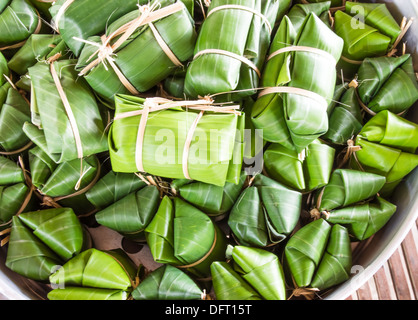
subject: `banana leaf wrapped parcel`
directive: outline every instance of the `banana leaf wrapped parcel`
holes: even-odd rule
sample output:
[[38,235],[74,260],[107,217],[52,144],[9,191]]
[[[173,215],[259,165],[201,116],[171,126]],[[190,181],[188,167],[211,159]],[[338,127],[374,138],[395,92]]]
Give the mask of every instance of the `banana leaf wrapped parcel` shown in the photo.
[[286,292],[283,268],[279,260],[277,255],[266,250],[247,246],[229,246],[226,253],[230,260],[231,259],[234,270],[253,288],[254,288],[263,299],[268,300],[286,300]]
[[160,192],[156,186],[151,185],[143,188],[136,192],[131,193],[121,199],[95,214],[96,220],[98,223],[118,232],[128,238],[139,242],[146,241],[144,233],[145,229],[154,217],[158,209],[160,202]]
[[151,98],[145,99],[133,96],[117,95],[116,100],[116,111],[114,120],[109,132],[109,144],[110,158],[113,171],[128,173],[143,172],[165,178],[194,180],[224,187],[226,182],[239,183],[243,159],[243,138],[245,122],[245,115],[232,107],[227,106],[221,107],[211,105],[211,101],[204,100],[198,101],[174,101],[158,98]]
[[194,99],[198,97],[233,91],[245,90],[239,93],[228,94],[220,98],[225,101],[234,101],[241,100],[245,97],[253,95],[260,82],[261,72],[269,46],[272,32],[277,20],[281,18],[288,9],[290,4],[289,0],[246,1],[228,0],[212,0],[205,19],[200,29],[192,62],[188,66],[185,82],[185,92],[187,97]]
[[[52,17],[52,24],[54,28],[62,37],[64,41],[77,58],[80,54],[85,44],[75,39],[78,38],[86,40],[90,37],[104,32],[107,26],[122,16],[136,9],[138,4],[144,4],[148,2],[143,0],[85,0],[81,1],[69,0],[58,0],[48,9]],[[81,15],[84,19],[79,19]]]
[[30,279],[40,281],[45,283],[60,265],[76,256],[82,251],[87,249],[91,244],[89,236],[71,208],[58,208],[24,213],[14,217],[11,228],[6,261],[6,266],[15,272]]
[[344,207],[368,200],[378,194],[378,192],[382,189],[386,182],[386,177],[372,173],[348,169],[336,169],[332,174],[329,182],[323,189],[316,192],[315,198],[315,208],[318,212],[329,211],[338,208]]
[[390,219],[396,212],[397,206],[393,204],[381,197],[376,197],[372,202],[360,203],[338,209],[332,210],[326,214],[324,219],[330,223],[335,224],[339,224],[347,228],[352,241],[360,241],[368,239],[384,226],[385,226]]
[[0,230],[9,227],[11,222],[12,217],[23,212],[29,211],[35,208],[36,205],[33,192],[27,184],[26,178],[23,169],[13,161],[3,156],[0,156]]
[[0,51],[15,49],[21,47],[30,36],[30,35],[41,32],[42,24],[41,18],[38,12],[28,0],[12,0],[10,1],[2,1],[0,5],[0,30],[2,30],[0,37]]
[[373,116],[381,111],[386,110],[396,114],[401,114],[408,110],[418,99],[418,85],[413,63],[412,58],[409,54],[405,54],[399,57],[388,57],[366,58],[360,67],[358,73],[358,94],[361,104],[366,111]]
[[85,80],[78,77],[73,67],[75,60],[65,60],[54,61],[60,54],[48,62],[39,62],[34,66],[29,68],[29,75],[32,83],[31,98],[32,121],[24,124],[23,129],[28,137],[57,163],[66,162],[104,152],[108,150],[107,137],[105,130],[105,119],[101,110],[102,106],[97,100]]
[[64,57],[68,49],[60,35],[52,34],[33,34],[28,39],[24,45],[13,55],[8,64],[9,68],[21,76],[26,74],[29,68],[35,65],[39,61],[45,61],[59,52]]
[[57,164],[37,146],[29,151],[29,166],[32,178],[32,183],[36,188],[38,194],[42,200],[44,205],[51,207],[65,207],[72,208],[77,215],[83,215],[91,212],[97,209],[86,199],[86,192],[94,186],[100,177],[101,173],[101,166],[97,156],[93,156],[85,158],[81,161],[77,159],[59,164]]
[[303,3],[298,3],[294,4],[286,15],[290,20],[297,34],[303,24],[305,19],[310,13],[314,13],[317,16],[326,24],[331,27],[330,13],[329,13],[331,2],[328,0],[323,2]]
[[387,7],[385,3],[362,3],[350,1],[346,1],[346,6],[345,11],[338,10],[335,14],[335,33],[344,40],[344,47],[342,56],[338,68],[344,70],[344,77],[352,78],[355,74],[365,58],[385,56],[395,49],[400,39],[398,38],[402,33],[402,29],[392,15]]
[[[25,123],[31,120],[31,116],[30,105],[23,93],[18,90],[13,82],[9,78],[10,82],[0,83],[0,124],[1,122],[0,131],[0,154],[8,156],[12,156],[25,151],[32,146],[31,140],[27,137],[22,128]],[[0,74],[3,77],[3,74]]]
[[324,290],[341,283],[349,279],[352,265],[352,254],[349,234],[346,228],[337,224],[331,225],[323,219],[319,219],[309,223],[297,231],[291,238],[286,245],[285,250],[285,256],[286,268],[293,283],[294,290],[293,295],[303,295],[309,298],[314,292]]
[[241,245],[263,248],[279,243],[286,239],[292,232],[299,221],[302,203],[302,194],[286,187],[263,175],[259,174],[254,177],[252,183],[247,187],[243,191],[234,205],[228,218],[228,224],[236,241]]
[[163,265],[152,272],[133,290],[132,294],[133,300],[202,300],[206,299],[206,294],[196,283],[191,277],[179,269],[169,265]]
[[145,230],[146,239],[153,257],[156,262],[164,264],[169,264],[187,272],[199,278],[206,278],[210,276],[210,266],[213,261],[220,261],[225,260],[225,253],[227,245],[227,238],[223,231],[203,212],[177,197],[171,199],[166,195],[162,200],[158,210],[154,218]]
[[120,200],[126,196],[141,189],[148,185],[135,174],[116,173],[111,170],[101,178],[91,189],[86,192],[86,197],[97,209],[103,209]]
[[389,111],[385,110],[380,112],[366,123],[362,130],[355,140],[355,145],[360,147],[360,150],[352,153],[350,165],[353,169],[374,173],[386,177],[386,183],[380,192],[380,196],[390,196],[402,180],[406,176],[415,169],[418,164],[418,155],[416,155],[416,150],[418,146],[418,125],[392,113]]
[[200,182],[192,181],[185,179],[176,180],[171,183],[171,188],[174,194],[206,213],[211,217],[217,219],[222,219],[231,210],[238,198],[242,190],[247,179],[247,174],[243,171],[241,174],[239,183],[237,184],[230,182],[226,182],[224,187],[214,185]]
[[251,117],[255,127],[264,131],[264,140],[280,144],[299,153],[315,140],[328,131],[328,106],[334,95],[336,80],[335,66],[341,55],[343,44],[343,40],[339,37],[322,21],[312,11],[305,19],[298,33],[289,18],[285,16],[280,25],[272,44],[263,74],[262,87],[267,89],[261,91],[253,109]]
[[84,251],[70,260],[50,275],[49,280],[54,289],[48,293],[48,300],[127,300],[134,287],[139,284],[139,274],[142,266],[137,267],[125,252],[119,249],[103,251],[92,248]]
[[358,134],[362,129],[364,122],[360,104],[359,104],[355,86],[344,83],[343,84],[337,85],[333,100],[330,105],[328,110],[329,116],[329,128],[327,133],[320,138],[337,145],[346,145],[348,141]]
[[328,182],[333,168],[335,155],[335,149],[318,139],[312,143],[300,154],[279,144],[271,144],[266,150],[264,154],[264,163],[266,174],[271,178],[291,188],[304,192],[314,190],[326,185]]
[[214,291],[217,300],[262,300],[262,297],[252,288],[250,284],[245,281],[233,268],[230,264],[224,261],[214,261],[211,266],[211,274]]
[[99,96],[109,101],[113,101],[116,94],[127,94],[138,95],[151,89],[177,70],[182,70],[188,60],[192,56],[197,36],[193,20],[183,2],[175,0],[161,0],[152,2],[149,6],[137,8],[128,13],[108,26],[106,35],[90,37],[81,52],[76,69],[86,80]]

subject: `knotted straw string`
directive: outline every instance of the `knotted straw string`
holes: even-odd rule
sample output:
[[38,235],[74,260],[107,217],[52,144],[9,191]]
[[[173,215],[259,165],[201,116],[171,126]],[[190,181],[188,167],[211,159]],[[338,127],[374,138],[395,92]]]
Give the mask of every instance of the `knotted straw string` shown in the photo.
[[188,156],[193,136],[198,124],[202,117],[204,112],[209,111],[219,113],[228,113],[240,115],[241,113],[237,110],[240,106],[216,106],[211,98],[194,101],[174,101],[162,98],[147,98],[143,105],[143,109],[116,115],[114,121],[120,120],[126,118],[136,116],[141,116],[138,131],[135,157],[137,169],[141,172],[145,172],[143,165],[143,155],[142,155],[144,136],[149,114],[155,112],[165,110],[172,108],[184,107],[193,110],[201,111],[193,123],[188,133],[183,152],[183,173],[186,179],[191,180],[188,170]]
[[361,146],[359,146],[355,145],[354,139],[349,139],[347,142],[347,147],[341,152],[345,155],[344,156],[342,160],[338,166],[338,170],[339,169],[345,166],[353,155],[357,152],[362,150]]
[[[106,62],[110,63],[109,64],[116,73],[123,85],[134,95],[138,95],[139,93],[126,78],[115,64],[115,60],[113,58],[115,52],[123,43],[129,39],[136,30],[142,26],[149,25],[149,26],[161,48],[174,65],[179,66],[184,66],[182,64],[164,41],[152,22],[159,20],[185,9],[185,5],[181,2],[176,2],[176,3],[160,9],[156,10],[159,3],[157,2],[150,6],[148,5],[140,6],[139,9],[140,13],[139,17],[122,26],[108,36],[105,35],[101,37],[102,45],[97,43],[75,37],[73,39],[98,47],[98,50],[91,55],[87,61],[88,62],[97,56],[97,58],[88,64],[79,74],[81,76],[85,75],[93,68],[102,63],[107,70]],[[116,38],[119,37],[117,41],[113,44],[110,42]]]
[[278,50],[269,55],[267,61],[269,61],[280,54],[290,52],[305,52],[312,53],[320,55],[324,57],[328,60],[332,61],[334,66],[338,63],[337,62],[334,56],[328,52],[324,50],[312,47],[304,46],[289,46]]
[[312,219],[317,220],[321,218],[323,216],[325,216],[326,219],[328,219],[330,215],[328,211],[327,210],[319,211],[320,207],[321,207],[322,199],[325,189],[325,187],[323,187],[318,196],[316,204],[314,208],[309,212]]
[[[27,39],[25,40],[15,44],[3,47],[0,48],[0,51],[8,50],[12,49],[16,49],[22,47],[27,41]],[[42,20],[40,15],[38,11],[35,9],[38,19],[38,23],[36,28],[33,34],[39,34],[41,30],[42,24]]]

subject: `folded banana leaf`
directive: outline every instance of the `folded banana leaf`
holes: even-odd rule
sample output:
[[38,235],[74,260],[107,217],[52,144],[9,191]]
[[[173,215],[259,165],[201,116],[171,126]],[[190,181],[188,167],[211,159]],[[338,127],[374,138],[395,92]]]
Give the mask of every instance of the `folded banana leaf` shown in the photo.
[[230,255],[233,261],[235,271],[257,291],[264,300],[286,300],[286,295],[284,275],[282,266],[279,261],[278,257],[274,254],[263,249],[244,246],[237,246],[230,248],[229,246],[227,254]]
[[[150,13],[148,20],[135,30],[131,36],[120,44],[119,40],[125,36],[125,32],[118,36],[119,30],[129,23],[134,23],[141,15],[141,11],[136,8],[116,21],[108,27],[105,35],[101,37],[97,36],[88,38],[88,43],[84,47],[81,53],[76,68],[85,78],[92,88],[103,98],[113,102],[115,94],[138,94],[149,90],[172,74],[176,69],[183,68],[186,61],[192,56],[197,36],[193,19],[185,6],[181,1],[173,0],[161,0],[156,2],[160,8]],[[103,47],[104,42],[112,53],[107,60],[103,61],[97,48]],[[170,14],[154,19],[169,8],[175,11]],[[97,61],[92,69],[90,65],[91,61]],[[120,80],[120,72],[124,80]],[[111,64],[108,59],[113,60]]]
[[373,202],[350,206],[344,208],[331,211],[326,218],[327,221],[334,224],[341,224],[347,228],[354,241],[360,241],[365,240],[372,236],[384,226],[396,212],[397,208],[396,206],[381,197],[377,197]]
[[[122,16],[136,9],[138,4],[144,4],[148,1],[138,0],[86,0],[82,1],[64,0],[57,0],[49,9],[51,15],[54,28],[62,37],[65,42],[77,58],[85,44],[73,38],[80,38],[86,40],[90,37],[104,32],[106,27]],[[84,19],[79,19],[81,15]]]
[[360,84],[358,88],[359,97],[364,105],[367,107],[367,111],[373,115],[384,110],[388,110],[396,114],[402,113],[410,108],[418,99],[418,85],[413,63],[412,58],[408,53],[399,57],[388,57],[366,58],[360,67],[358,73],[358,81]]
[[30,67],[34,66],[39,61],[44,61],[60,52],[65,56],[67,50],[68,50],[60,35],[48,34],[33,34],[28,39],[24,45],[13,55],[8,64],[10,69],[20,75],[25,75]]
[[415,153],[418,146],[418,125],[388,111],[382,111],[368,121],[356,139],[356,146],[360,146],[361,150],[355,152],[351,158],[350,166],[355,169],[369,172],[381,175],[386,177],[386,183],[380,192],[380,195],[385,196],[391,195],[396,187],[402,180],[407,175],[418,166],[418,157]]
[[316,198],[317,208],[320,212],[332,210],[336,208],[345,207],[368,199],[374,196],[382,189],[386,182],[386,178],[377,174],[371,173],[348,169],[336,169],[332,174],[329,183],[325,186],[323,190],[317,192]]
[[211,217],[218,218],[224,217],[225,214],[229,212],[234,205],[238,198],[246,181],[247,176],[245,172],[242,172],[239,183],[237,184],[227,182],[224,187],[217,186],[205,183],[186,180],[181,180],[173,181],[170,187],[174,188],[175,194],[179,196],[184,200],[206,213]]
[[337,69],[343,69],[345,77],[352,78],[365,58],[383,56],[389,53],[402,31],[400,27],[386,6],[386,4],[380,3],[363,3],[347,1],[345,12],[338,10],[335,14],[335,33],[344,40],[344,46],[342,58]]
[[22,168],[18,166],[15,162],[5,157],[0,156],[0,230],[8,227],[13,216],[19,213],[30,211],[35,207],[36,203],[33,195],[30,189],[26,184],[25,177]]
[[6,261],[6,266],[17,273],[30,279],[44,282],[48,280],[50,275],[63,263],[78,255],[81,251],[86,249],[91,244],[87,234],[72,209],[66,208],[58,208],[32,212],[23,213],[18,216],[14,216],[11,229]]
[[4,75],[9,76],[10,72],[8,65],[8,62],[6,58],[3,54],[4,53],[0,52],[0,76],[1,74],[0,81],[0,87],[4,85],[7,81]]
[[264,155],[264,164],[267,175],[273,179],[291,188],[301,191],[311,191],[326,185],[329,181],[330,176],[334,165],[335,149],[324,143],[319,140],[316,140],[309,145],[304,153],[298,154],[293,150],[288,149],[279,144],[273,144],[268,147]]
[[6,1],[2,1],[0,5],[0,30],[2,30],[0,36],[0,51],[8,50],[21,47],[31,34],[38,33],[41,31],[42,22],[39,14],[30,2],[26,0],[8,0]]
[[[251,117],[246,116],[245,122],[244,155],[244,163],[247,165],[253,165],[253,169],[257,172],[261,172],[261,165],[263,153],[263,150],[267,143],[264,139],[263,130],[256,129],[252,121]],[[242,101],[242,108],[243,112],[247,115],[251,115],[253,110],[256,99],[249,97]]]
[[262,87],[268,89],[262,92],[254,106],[251,117],[255,127],[264,131],[264,139],[270,142],[278,143],[289,149],[294,149],[299,153],[315,140],[328,131],[328,117],[327,110],[334,94],[336,82],[335,62],[339,60],[344,42],[323,22],[314,13],[310,13],[305,19],[297,33],[290,20],[286,15],[282,21],[270,48],[270,57],[263,71]]
[[86,194],[87,199],[93,204],[96,208],[103,209],[120,200],[129,194],[133,193],[142,189],[147,184],[134,174],[117,173],[110,171],[95,184]]
[[98,223],[118,232],[128,238],[139,242],[146,241],[144,233],[145,229],[154,217],[158,209],[160,202],[160,192],[157,187],[150,185],[152,186],[147,186],[136,192],[130,194],[104,209],[96,213],[95,217]]
[[50,8],[55,1],[51,0],[29,0],[32,5],[45,17],[47,21],[50,21],[52,17],[49,11]]
[[185,273],[177,268],[169,265],[164,265],[155,270],[146,277],[132,293],[133,300],[201,300],[205,295],[204,293],[194,281],[194,280]]
[[325,3],[330,2],[331,7],[333,8],[337,7],[341,7],[345,5],[346,1],[347,0],[301,0],[299,1],[303,4],[308,3]]
[[345,84],[339,84],[336,88],[333,100],[329,108],[329,129],[327,133],[321,137],[323,139],[337,145],[346,145],[348,140],[351,139],[359,133],[363,126],[363,116],[361,112],[361,108],[357,98],[356,89],[353,87],[349,87]]
[[166,78],[163,82],[163,88],[164,90],[169,96],[181,99],[185,99],[184,88],[184,84],[185,80],[186,70],[176,70],[173,74]]
[[325,1],[319,2],[317,1],[313,3],[304,3],[298,4],[293,5],[289,11],[286,15],[291,21],[296,33],[299,31],[303,24],[305,19],[310,13],[314,13],[317,16],[326,24],[331,28],[330,21],[329,11],[331,3],[330,1]]
[[288,9],[291,1],[287,0],[248,1],[228,0],[212,0],[207,15],[200,29],[195,50],[195,55],[187,70],[185,85],[185,94],[190,98],[240,90],[244,92],[223,95],[217,100],[230,101],[236,101],[254,94],[259,85],[261,72],[270,43],[272,30],[277,20],[281,18]]
[[[191,134],[193,123],[199,119],[199,114],[190,109],[173,108],[151,113],[147,119],[143,137],[138,135],[141,115],[147,102],[155,101],[132,96],[118,95],[116,99],[116,107],[115,120],[110,128],[109,135],[110,157],[113,171],[118,172],[132,173],[140,171],[153,175],[166,178],[179,179],[189,178],[185,174],[185,166],[186,166],[190,179],[223,187],[227,181],[238,184],[241,175],[243,151],[243,138],[245,122],[245,115],[236,113],[218,113],[206,112],[200,119],[194,132],[187,159],[182,159],[188,154],[184,152],[187,136]],[[139,153],[142,153],[142,171],[138,166]],[[143,141],[142,149],[138,146],[140,141]]]
[[30,140],[22,130],[24,123],[31,120],[30,105],[24,96],[10,83],[7,82],[0,86],[0,154],[9,155],[15,154],[25,150],[32,145]]
[[175,266],[196,276],[205,278],[210,276],[210,266],[213,261],[221,261],[225,259],[225,252],[227,244],[225,234],[219,228],[206,214],[184,201],[178,198],[171,199],[166,196],[162,200],[159,209],[152,221],[145,229],[146,238],[153,257],[156,262]]
[[228,224],[235,238],[240,245],[248,246],[261,247],[261,248],[277,244],[283,241],[289,236],[296,226],[299,220],[300,216],[302,201],[302,194],[286,187],[260,174],[255,177],[253,183],[243,191],[232,209],[228,220]]
[[39,194],[43,199],[43,204],[50,207],[68,207],[73,209],[79,216],[94,211],[96,208],[86,199],[86,192],[92,188],[99,179],[101,172],[101,168],[97,156],[93,156],[85,158],[81,161],[77,159],[56,165],[41,149],[36,147],[30,150],[29,165],[32,177],[32,184],[36,187]]
[[292,279],[297,288],[304,288],[309,287],[326,249],[332,226],[323,219],[318,219],[304,226],[300,229],[290,238],[285,247],[285,260]]
[[211,266],[211,274],[214,291],[217,300],[233,300],[237,301],[248,300],[262,300],[261,296],[233,269],[231,265],[225,262],[221,261],[214,261]]
[[[104,120],[100,111],[100,106],[85,80],[79,78],[73,67],[75,60],[60,60],[49,64],[41,62],[28,69],[32,84],[31,100],[32,118],[32,123],[26,122],[23,129],[27,136],[56,162],[60,163],[103,152],[108,150]],[[54,69],[63,92],[61,94],[54,79],[53,67]],[[68,111],[61,98],[68,101]]]
[[313,288],[320,290],[324,290],[344,282],[349,279],[352,266],[352,252],[349,234],[346,228],[340,225],[334,224],[331,230],[328,243],[323,256],[310,285]]
[[60,286],[47,294],[50,300],[59,300],[63,299],[68,300],[78,300],[85,299],[92,300],[111,299],[119,300],[121,299],[126,300],[136,283],[139,269],[129,257],[126,253],[119,249],[107,251],[101,251],[93,248],[84,251],[70,260],[49,277],[50,283],[55,286]]

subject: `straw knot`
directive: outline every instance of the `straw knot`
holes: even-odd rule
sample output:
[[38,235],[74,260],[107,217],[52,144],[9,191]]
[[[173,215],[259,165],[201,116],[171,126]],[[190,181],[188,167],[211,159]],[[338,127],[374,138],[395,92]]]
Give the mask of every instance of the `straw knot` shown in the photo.
[[44,196],[42,199],[42,205],[44,206],[56,208],[61,208],[61,207],[53,198],[48,196]]
[[359,84],[360,83],[356,80],[358,79],[354,79],[349,83],[348,87],[349,85],[349,88],[358,88]]
[[315,220],[319,220],[321,217],[321,212],[316,208],[315,208],[311,210],[310,213],[311,218],[313,218]]
[[315,288],[295,288],[292,293],[292,296],[298,297],[303,296],[308,300],[313,300],[315,293],[319,291],[319,289]]

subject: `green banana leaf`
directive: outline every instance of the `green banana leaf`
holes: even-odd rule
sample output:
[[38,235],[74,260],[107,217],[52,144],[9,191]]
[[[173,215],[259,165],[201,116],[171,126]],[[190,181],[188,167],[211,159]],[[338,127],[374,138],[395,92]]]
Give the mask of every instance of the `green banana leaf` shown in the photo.
[[[118,48],[114,52],[114,63],[127,80],[139,93],[146,92],[165,79],[180,67],[174,63],[164,51],[148,24],[146,24],[136,30],[134,34]],[[183,64],[192,56],[197,36],[193,19],[184,5],[182,10],[153,22],[155,28],[177,59]],[[98,59],[97,49],[102,45],[102,37],[96,36],[87,40],[98,45],[86,44],[79,58],[76,70],[85,74],[85,78],[92,88],[103,98],[109,101],[113,101],[116,94],[127,94],[134,93],[127,89],[119,79],[117,74],[107,61],[100,64],[86,73],[82,72],[94,59]],[[138,18],[139,14],[138,7],[108,26],[105,36],[107,37],[126,24]],[[159,5],[163,8],[178,2],[177,0],[159,0]],[[108,44],[114,45],[118,37]]]
[[[263,150],[267,143],[264,139],[263,130],[256,129],[252,121],[251,117],[246,116],[245,122],[244,155],[244,163],[247,165],[253,165],[254,171],[261,171],[257,167],[261,159],[263,154]],[[242,108],[243,112],[247,115],[251,115],[253,110],[256,99],[249,97],[242,101]]]
[[2,52],[0,52],[0,76],[1,74],[0,81],[0,87],[2,87],[7,81],[4,75],[9,76],[10,72],[8,65],[8,62]]
[[180,196],[181,198],[206,213],[211,217],[223,217],[225,213],[229,212],[234,205],[238,198],[246,180],[247,176],[245,172],[242,172],[239,183],[237,184],[227,182],[224,187],[217,186],[205,183],[186,180],[182,180],[183,184],[177,187],[177,186],[180,181],[172,183],[172,188],[174,188],[176,195]]
[[328,243],[323,256],[317,270],[316,271],[311,283],[311,287],[321,290],[324,290],[344,282],[349,279],[352,266],[352,251],[350,241],[349,234],[346,228],[337,224],[332,227],[330,234]]
[[253,185],[247,188],[243,191],[232,209],[228,220],[228,224],[235,238],[240,245],[259,247],[265,247],[279,243],[286,239],[295,228],[299,220],[300,216],[302,201],[302,194],[292,190],[262,175],[257,175],[254,179]]
[[294,4],[286,15],[290,20],[296,32],[298,32],[302,26],[306,17],[311,13],[313,13],[317,16],[326,24],[331,28],[330,22],[329,11],[331,3],[330,1],[322,1],[322,2]]
[[17,89],[13,88],[11,84],[7,82],[0,87],[0,153],[3,151],[7,153],[14,153],[17,151],[24,149],[31,144],[31,141],[22,130],[24,123],[31,120],[31,115],[29,103],[25,99]]
[[166,196],[162,199],[159,209],[152,221],[145,229],[146,239],[153,257],[156,262],[175,266],[196,276],[207,278],[210,274],[210,266],[213,261],[223,261],[227,244],[225,234],[219,228],[206,214],[184,201],[178,198],[171,199]]
[[346,145],[348,140],[351,139],[359,133],[363,126],[363,118],[360,105],[357,98],[356,89],[352,87],[347,88],[347,84],[340,84],[342,85],[337,85],[333,101],[329,108],[329,128],[327,133],[321,137],[323,139],[337,145]]
[[48,34],[33,34],[28,39],[24,45],[13,55],[8,64],[9,68],[20,75],[25,75],[30,67],[34,66],[39,61],[44,61],[60,52],[65,56],[67,50],[68,50],[60,35]]
[[41,25],[40,17],[35,9],[29,1],[25,0],[3,0],[0,4],[0,30],[2,30],[0,37],[0,51],[7,50],[9,46],[16,45],[28,39],[31,34],[38,32]]
[[256,248],[245,246],[234,246],[236,247],[229,248],[227,254],[231,256],[234,264],[234,268],[242,278],[250,284],[260,295],[265,300],[286,300],[286,293],[283,269],[276,255],[263,249]]
[[133,193],[142,189],[147,184],[134,174],[118,173],[112,172],[114,171],[110,171],[94,185],[93,188],[86,192],[86,197],[96,208],[103,209],[120,200],[129,194]]
[[418,146],[418,126],[414,123],[398,116],[388,111],[382,111],[368,121],[356,139],[356,145],[361,147],[360,151],[355,152],[351,158],[350,165],[353,169],[369,172],[381,175],[386,177],[386,184],[379,193],[383,196],[387,196],[391,195],[396,187],[418,164],[418,157],[415,153]]
[[29,0],[30,2],[43,16],[45,18],[49,21],[52,19],[50,18],[52,18],[50,13],[49,10],[54,1],[52,0]]
[[299,288],[304,288],[309,287],[326,249],[332,226],[323,219],[319,219],[305,225],[294,234],[292,236],[287,243],[284,250],[285,252],[285,260],[294,283]]
[[[67,262],[53,274],[49,278],[51,284],[57,286],[64,287],[61,289],[59,288],[52,291],[51,298],[56,299],[78,300],[88,298],[94,300],[106,298],[126,298],[132,290],[136,282],[136,278],[138,274],[138,268],[125,252],[119,249],[107,251],[103,251],[92,248],[81,253]],[[79,288],[78,290],[73,288]]]
[[261,296],[233,269],[231,265],[225,262],[221,261],[214,261],[211,266],[211,274],[214,291],[217,300],[233,300],[237,301],[250,300],[262,300]]
[[160,192],[157,187],[150,185],[152,186],[147,186],[136,192],[131,193],[108,207],[96,213],[95,217],[98,223],[120,233],[126,237],[138,242],[145,241],[144,230],[153,219],[158,209],[160,202]]
[[167,77],[163,82],[163,88],[164,90],[169,96],[181,99],[184,99],[185,96],[184,91],[184,85],[186,73],[186,70],[176,70],[173,74]]
[[14,162],[6,157],[0,156],[0,228],[7,227],[11,221],[12,217],[18,213],[29,211],[35,207],[36,203],[35,199],[25,181],[25,177],[21,168]]
[[291,188],[301,191],[311,191],[326,185],[329,181],[330,176],[333,168],[335,153],[335,149],[317,139],[306,148],[305,154],[305,158],[293,150],[288,149],[279,144],[273,144],[268,147],[264,154],[264,164],[267,175],[273,179]]
[[62,289],[55,289],[49,292],[47,296],[50,301],[58,300],[72,301],[70,300],[79,301],[92,301],[115,300],[122,301],[127,300],[128,296],[129,296],[127,292],[123,290],[113,289],[87,288],[79,287],[70,287]]
[[341,6],[345,5],[346,0],[299,0],[302,4],[307,3],[325,3],[330,2],[330,6],[333,8],[337,7],[341,7]]
[[331,211],[326,219],[329,222],[334,224],[338,223],[346,227],[353,238],[354,241],[360,241],[365,240],[372,236],[384,226],[396,212],[397,208],[396,206],[381,197],[377,197],[376,200],[370,203],[355,205]]
[[[188,161],[188,169],[191,179],[223,187],[228,182],[239,183],[241,173],[243,152],[243,137],[245,121],[245,116],[236,114],[225,114],[206,112],[199,122],[192,141]],[[190,110],[177,108],[151,113],[148,119],[143,140],[142,160],[145,172],[149,174],[166,178],[179,179],[184,179],[183,164],[182,158],[185,141],[192,125],[198,114]],[[141,115],[115,120],[110,128],[109,137],[110,157],[113,171],[129,173],[138,172],[135,155],[138,136],[138,131]],[[115,116],[122,115],[127,112],[135,112],[143,109],[146,99],[131,96],[119,95],[116,98],[116,111]],[[218,142],[219,137],[218,132],[222,132],[222,142]]]
[[418,99],[418,85],[416,75],[414,69],[412,58],[408,53],[399,57],[388,57],[366,58],[360,67],[358,73],[358,81],[360,84],[358,88],[359,97],[367,108],[371,110],[373,115],[384,110],[388,110],[396,114],[402,113],[410,108]]
[[[32,118],[32,123],[25,123],[23,129],[27,136],[56,162],[60,163],[77,159],[78,155],[75,137],[67,114],[57,88],[55,84],[48,64],[40,62],[28,69],[32,84],[31,100]],[[104,122],[100,110],[100,106],[88,85],[84,80],[79,78],[72,66],[76,60],[61,60],[53,62],[63,88],[68,100],[78,128],[82,146],[83,156],[88,156],[108,150],[107,139]]]
[[36,187],[39,194],[43,199],[45,205],[56,207],[67,207],[72,208],[78,215],[82,215],[94,211],[95,207],[88,201],[85,194],[97,181],[101,173],[101,168],[97,156],[93,156],[85,158],[81,161],[77,159],[56,165],[40,148],[35,148],[30,151],[29,166],[32,176],[32,184]]
[[[392,48],[392,46],[401,32],[400,27],[386,6],[386,4],[378,3],[363,3],[347,1],[345,12],[339,10],[335,14],[335,33],[344,40],[343,57],[346,58],[341,60],[337,70],[343,69],[345,77],[352,78],[359,68],[361,63],[365,58],[383,56],[387,54]],[[347,61],[352,60],[353,62]]]
[[71,208],[59,208],[25,213],[13,217],[13,219],[7,253],[6,266],[17,273],[30,279],[44,282],[48,280],[50,275],[64,262],[76,256],[89,245],[88,236]]
[[200,300],[204,295],[204,293],[194,281],[194,280],[185,273],[177,268],[169,265],[163,265],[148,275],[132,293],[133,300]]
[[[208,49],[223,50],[248,59],[260,70],[262,69],[271,39],[271,34],[266,22],[257,15],[249,11],[238,9],[227,9],[211,12],[218,7],[225,5],[241,5],[264,15],[273,28],[277,20],[281,18],[288,9],[291,1],[287,0],[272,0],[262,1],[212,0],[206,17],[200,29],[194,54]],[[237,101],[254,94],[259,85],[260,77],[252,67],[236,58],[221,54],[209,53],[195,57],[188,67],[185,82],[185,94],[190,98],[240,90],[245,90],[243,92],[228,94],[218,97],[218,101]]]
[[318,191],[316,196],[317,200],[317,207],[319,211],[329,211],[336,208],[345,207],[368,199],[374,196],[382,189],[386,182],[386,178],[377,174],[371,173],[348,169],[336,169],[332,174],[329,183],[320,191]]
[[281,23],[270,48],[270,54],[290,46],[304,46],[322,50],[325,54],[320,54],[312,52],[286,52],[275,56],[267,62],[263,72],[262,87],[272,88],[277,87],[282,88],[291,87],[309,91],[320,96],[324,99],[324,103],[311,97],[293,93],[272,93],[261,96],[255,104],[251,116],[255,128],[264,130],[264,139],[270,142],[278,143],[289,149],[295,149],[299,153],[316,139],[325,134],[329,130],[327,108],[333,97],[336,83],[336,75],[335,68],[326,53],[329,53],[337,62],[340,58],[343,45],[343,41],[323,22],[314,13],[310,13],[305,19],[298,33],[289,18],[285,16]]
[[[78,57],[85,44],[73,38],[80,38],[86,40],[90,37],[104,32],[106,27],[125,14],[136,9],[138,4],[144,4],[148,1],[128,0],[95,0],[73,1],[65,10],[60,8],[66,3],[66,0],[58,0],[49,9],[52,19],[53,24],[56,30],[62,37],[64,41],[74,54]],[[81,15],[83,18],[79,19]]]

